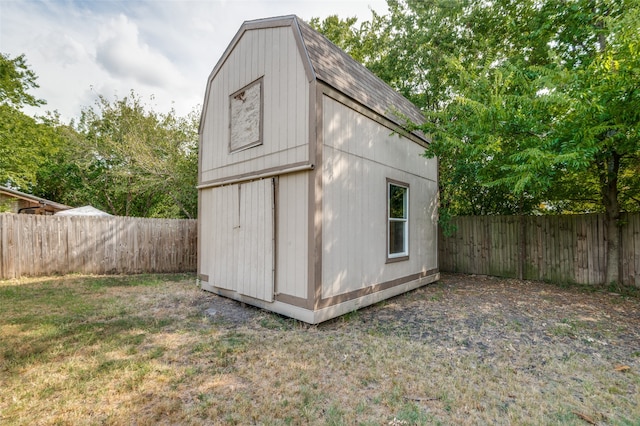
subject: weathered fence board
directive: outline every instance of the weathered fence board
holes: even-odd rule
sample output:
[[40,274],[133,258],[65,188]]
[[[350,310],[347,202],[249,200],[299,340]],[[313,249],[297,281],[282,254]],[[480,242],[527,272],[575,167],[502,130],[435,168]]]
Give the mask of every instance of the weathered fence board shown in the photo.
[[[582,215],[536,216],[470,216],[453,218],[452,223],[457,229],[449,238],[440,233],[439,244],[439,262],[441,271],[472,273],[518,278],[520,270],[523,278],[556,282],[572,282],[584,284],[602,284],[605,278],[606,258],[606,224],[604,215],[600,214]],[[624,284],[640,286],[640,213],[622,214],[620,233],[621,237],[620,250],[621,279]]]
[[25,215],[2,213],[0,217],[0,279],[70,273],[111,274],[119,273],[178,272],[195,271],[197,263],[197,220],[131,218],[127,217],[88,217]]

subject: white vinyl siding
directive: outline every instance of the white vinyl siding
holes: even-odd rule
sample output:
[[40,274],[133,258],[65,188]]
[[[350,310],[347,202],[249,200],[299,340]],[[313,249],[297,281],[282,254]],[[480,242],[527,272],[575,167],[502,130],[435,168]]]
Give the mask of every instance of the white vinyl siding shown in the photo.
[[[330,297],[437,268],[437,202],[436,161],[422,156],[424,148],[394,133],[389,129],[326,95],[323,100],[322,225],[322,298]],[[388,200],[386,188],[390,180],[403,183],[410,188],[412,196],[408,218],[410,233],[408,240],[408,252],[412,254],[407,261],[389,263],[387,242],[388,222]]]
[[[291,27],[281,27],[246,31],[242,36],[210,84],[201,137],[201,155],[200,184],[227,177],[240,175],[291,164],[309,161],[309,84]],[[262,143],[254,148],[230,152],[230,114],[229,97],[259,79],[262,83]]]
[[278,177],[277,222],[277,255],[276,278],[276,293],[303,298],[307,298],[308,266],[308,237],[309,233],[308,226],[308,173],[294,173]]

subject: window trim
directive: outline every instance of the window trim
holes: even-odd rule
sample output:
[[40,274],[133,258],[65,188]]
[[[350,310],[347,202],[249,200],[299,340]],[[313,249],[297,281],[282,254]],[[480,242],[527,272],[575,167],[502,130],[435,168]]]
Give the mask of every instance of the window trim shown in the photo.
[[[229,130],[228,151],[230,154],[239,152],[251,148],[262,145],[263,143],[264,104],[264,83],[263,85],[264,76],[261,77],[229,95],[229,119],[228,126]],[[259,97],[260,95],[259,105],[260,109],[259,114],[259,122],[258,139],[237,147],[235,148],[232,147],[232,135],[233,119],[232,115],[233,105],[233,99],[243,92],[249,90],[255,85],[259,85]]]
[[[386,263],[389,263],[409,260],[409,251],[410,243],[409,239],[410,209],[410,185],[407,183],[388,178],[386,180],[386,240]],[[391,215],[390,207],[391,199],[391,185],[406,189],[406,218],[399,220],[390,217]],[[404,250],[399,253],[390,253],[390,232],[391,230],[390,223],[400,221],[405,222],[404,231]]]

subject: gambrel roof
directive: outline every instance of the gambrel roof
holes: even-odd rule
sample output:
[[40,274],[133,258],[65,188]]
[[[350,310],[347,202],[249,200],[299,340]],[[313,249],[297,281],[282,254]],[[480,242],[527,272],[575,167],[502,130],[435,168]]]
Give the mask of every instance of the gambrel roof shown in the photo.
[[353,99],[400,125],[404,123],[404,119],[393,114],[394,109],[416,123],[424,123],[424,117],[418,108],[361,64],[354,59],[305,22],[294,16],[290,17],[300,29],[304,43],[305,50],[311,63],[317,79],[324,82]]
[[[213,80],[225,61],[245,32],[258,29],[291,26],[294,32],[299,51],[305,66],[309,82],[316,80],[324,83],[369,109],[402,127],[406,124],[407,119],[419,124],[424,122],[424,116],[418,108],[361,64],[355,60],[304,21],[294,15],[245,21],[214,69],[209,77],[209,83]],[[429,141],[421,132],[413,133],[425,141]]]

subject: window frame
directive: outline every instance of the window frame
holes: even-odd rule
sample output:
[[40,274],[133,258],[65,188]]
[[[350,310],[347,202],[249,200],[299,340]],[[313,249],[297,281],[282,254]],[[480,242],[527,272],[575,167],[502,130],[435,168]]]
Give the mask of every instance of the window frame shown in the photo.
[[[410,207],[410,184],[387,178],[386,181],[386,202],[387,206],[386,217],[387,226],[386,239],[386,263],[404,261],[409,259],[409,241]],[[391,193],[392,186],[405,189],[404,218],[391,218]],[[398,222],[404,223],[403,232],[403,252],[391,253],[391,223]]]
[[[258,146],[263,145],[263,133],[264,111],[264,83],[263,85],[264,76],[261,77],[229,95],[229,120],[228,125],[229,129],[228,152],[230,153],[234,153]],[[254,85],[259,85],[259,120],[258,139],[256,140],[250,141],[242,145],[235,147],[232,146],[233,125],[233,109],[234,99],[235,99],[244,92],[251,89]]]

